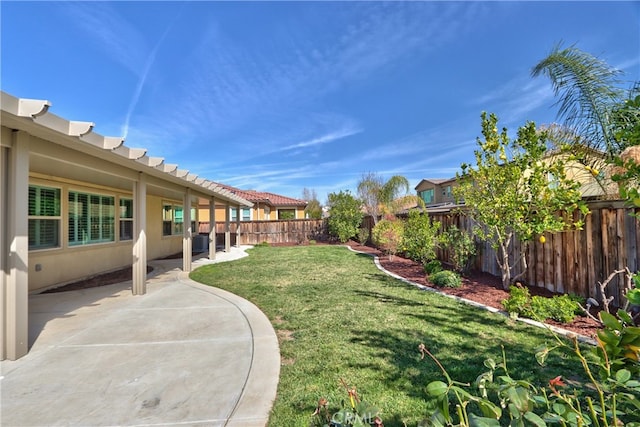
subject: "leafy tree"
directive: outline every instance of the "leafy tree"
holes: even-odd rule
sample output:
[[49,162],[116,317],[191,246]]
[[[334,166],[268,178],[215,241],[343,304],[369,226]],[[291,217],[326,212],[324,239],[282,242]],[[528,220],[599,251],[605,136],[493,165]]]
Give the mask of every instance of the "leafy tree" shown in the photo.
[[372,172],[368,172],[362,176],[358,184],[357,189],[358,196],[362,202],[365,210],[367,214],[371,215],[376,225],[381,214],[381,193],[384,182],[382,177],[376,173]]
[[328,222],[328,230],[330,234],[338,238],[340,242],[344,243],[358,234],[359,227],[364,216],[360,208],[362,203],[347,190],[336,193],[330,193],[328,196],[328,203],[330,208]]
[[316,191],[312,189],[304,188],[303,193],[302,199],[308,202],[305,208],[305,213],[308,218],[317,219],[322,219],[322,206],[318,200]]
[[[546,232],[556,232],[583,225],[581,220],[573,220],[573,212],[577,207],[585,215],[588,210],[581,200],[579,184],[566,178],[563,160],[548,155],[546,132],[537,130],[533,121],[518,129],[517,138],[511,142],[504,127],[500,133],[497,127],[497,115],[482,112],[482,133],[485,140],[477,139],[479,149],[475,151],[476,167],[462,164],[462,174],[458,174],[460,185],[453,190],[455,196],[464,200],[468,209],[467,213],[477,224],[473,232],[482,239],[489,241],[496,252],[496,259],[501,271],[503,287],[508,290],[509,284],[527,271],[526,247],[536,236]],[[516,237],[524,245],[519,254],[513,254],[513,241]],[[513,276],[512,271],[519,263],[522,268],[521,273]],[[511,158],[506,157],[509,151]]]
[[405,223],[405,230],[402,244],[404,252],[408,258],[423,264],[436,258],[435,250],[437,245],[437,233],[440,227],[440,222],[432,222],[427,214],[418,209],[411,209],[408,214],[408,217]]
[[383,213],[396,214],[407,202],[416,200],[416,196],[409,194],[410,190],[409,182],[404,176],[394,175],[387,182],[378,174],[374,172],[370,172],[363,175],[358,185],[357,189],[358,195],[363,203],[366,213],[372,216],[375,225]]

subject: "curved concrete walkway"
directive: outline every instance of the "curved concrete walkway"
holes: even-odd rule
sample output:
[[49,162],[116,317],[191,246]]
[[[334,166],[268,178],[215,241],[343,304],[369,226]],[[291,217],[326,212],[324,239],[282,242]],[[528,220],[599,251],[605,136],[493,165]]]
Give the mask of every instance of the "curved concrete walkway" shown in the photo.
[[[280,358],[277,337],[268,319],[256,306],[230,293],[194,282],[178,268],[182,262],[178,259],[151,262],[155,269],[149,281],[146,296],[132,296],[129,282],[85,290],[30,296],[30,332],[32,344],[29,354],[20,360],[1,362],[0,399],[0,425],[5,426],[158,426],[167,425],[252,427],[265,425],[276,393],[280,367]],[[246,255],[244,249],[233,248],[230,254],[218,253],[216,263]],[[205,258],[194,261],[194,267],[212,262]]]

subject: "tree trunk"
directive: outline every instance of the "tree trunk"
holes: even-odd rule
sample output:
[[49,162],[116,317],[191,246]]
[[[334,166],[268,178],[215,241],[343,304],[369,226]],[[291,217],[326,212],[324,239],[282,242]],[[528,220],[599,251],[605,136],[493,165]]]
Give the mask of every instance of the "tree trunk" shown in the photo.
[[505,241],[500,241],[500,248],[502,260],[500,264],[502,280],[502,285],[504,290],[508,290],[511,283],[511,267],[509,263],[509,247],[511,239],[511,232]]
[[510,285],[511,279],[511,275],[509,261],[509,256],[507,251],[503,250],[502,259],[503,259],[502,264],[502,285],[504,290],[508,290]]

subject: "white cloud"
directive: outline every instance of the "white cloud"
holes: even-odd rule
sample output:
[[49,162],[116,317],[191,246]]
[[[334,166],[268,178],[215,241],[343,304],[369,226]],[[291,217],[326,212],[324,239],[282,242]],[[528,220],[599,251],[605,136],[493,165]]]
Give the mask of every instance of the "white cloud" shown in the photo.
[[548,81],[542,78],[533,78],[529,75],[520,74],[509,81],[496,88],[492,91],[471,101],[471,105],[477,106],[484,111],[496,113],[498,116],[502,125],[519,126],[532,119],[531,112],[545,105],[552,105],[554,96],[552,88]]
[[138,76],[144,65],[144,60],[149,50],[140,32],[120,14],[107,2],[73,2],[63,5],[66,11],[71,17],[70,21],[80,27],[105,55],[109,57],[134,74]]

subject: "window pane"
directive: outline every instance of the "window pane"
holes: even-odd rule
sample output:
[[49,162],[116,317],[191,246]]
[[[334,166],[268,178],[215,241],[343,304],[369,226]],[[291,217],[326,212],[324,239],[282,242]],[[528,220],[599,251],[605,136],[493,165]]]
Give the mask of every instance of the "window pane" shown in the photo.
[[119,217],[122,218],[127,218],[132,219],[133,217],[133,200],[129,199],[120,199],[120,204]]
[[178,223],[182,223],[183,221],[183,208],[180,206],[175,206],[174,209],[174,222]]
[[28,229],[29,239],[28,244],[30,250],[38,249],[55,248],[60,246],[59,232],[59,228],[60,221],[57,219],[28,219]]
[[172,222],[170,221],[163,221],[163,236],[170,236],[172,233]]
[[69,195],[69,245],[76,245],[114,241],[115,239],[115,198],[111,196],[104,196],[70,192]]
[[101,219],[100,230],[101,234],[99,239],[102,241],[115,241],[115,198],[113,197],[103,196],[101,199]]
[[173,219],[173,210],[171,205],[163,205],[163,221],[172,221]]
[[250,221],[251,217],[251,213],[249,208],[243,208],[242,211],[242,221]]
[[174,223],[173,234],[182,234],[183,232],[183,220],[184,222],[183,213],[183,207],[179,206],[175,206],[174,209]]
[[99,240],[100,236],[100,197],[93,194],[90,198],[90,216],[89,220],[90,226],[90,240]]
[[433,202],[434,198],[434,189],[430,189],[422,192],[422,197],[425,203],[429,203]]
[[278,209],[278,219],[281,220],[288,220],[295,219],[295,210],[293,209]]
[[133,238],[133,221],[127,220],[121,220],[120,223],[119,238],[121,241],[132,240]]
[[[42,249],[60,247],[60,218],[28,218],[28,241],[29,249]],[[60,189],[35,186],[29,186],[28,199],[28,215],[31,217],[60,217]]]
[[40,187],[36,186],[29,186],[29,192],[28,215],[33,216],[60,216],[60,189]]
[[72,245],[86,244],[89,240],[89,196],[86,194],[70,192],[68,197],[69,201],[69,244]]

